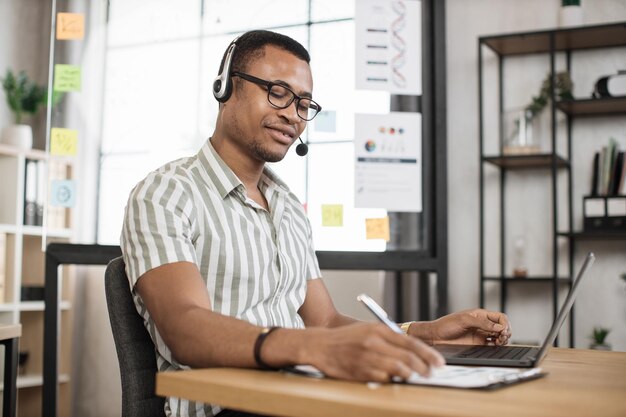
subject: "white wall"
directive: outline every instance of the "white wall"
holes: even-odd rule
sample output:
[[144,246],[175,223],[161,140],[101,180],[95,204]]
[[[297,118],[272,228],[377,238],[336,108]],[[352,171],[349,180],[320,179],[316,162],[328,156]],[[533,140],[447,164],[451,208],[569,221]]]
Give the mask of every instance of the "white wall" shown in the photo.
[[[0,0],[0,15],[2,19],[0,26],[0,77],[3,78],[9,68],[15,73],[22,70],[26,72],[30,79],[35,81],[40,85],[47,86],[49,50],[50,6],[48,1],[34,0]],[[33,125],[34,147],[42,149],[45,139],[45,109],[42,109],[35,118],[26,117],[23,122]],[[5,92],[0,89],[0,129],[14,123],[14,117],[7,104]]]
[[[477,43],[479,36],[494,34],[554,28],[558,23],[559,0],[471,0],[447,0],[447,65],[449,220],[449,289],[451,310],[476,307],[479,297],[479,184]],[[626,290],[618,275],[626,271],[625,241],[601,242],[588,240],[577,245],[575,268],[579,267],[586,252],[592,250],[598,257],[576,305],[576,347],[586,348],[589,343],[588,336],[595,325],[612,328],[608,340],[616,350],[626,350]],[[552,259],[549,186],[547,173],[511,174],[507,193],[508,215],[516,219],[506,225],[512,237],[519,234],[527,236],[530,274],[548,273]],[[574,122],[574,226],[579,231],[581,227],[581,196],[588,192],[591,156],[613,136],[620,141],[622,149],[626,148],[626,119],[622,117],[581,119]],[[542,284],[511,287],[509,314],[513,324],[514,339],[522,341],[538,341],[546,334],[551,320],[550,286]],[[524,106],[537,91],[549,68],[546,56],[509,59],[505,65],[506,88],[505,107]],[[597,77],[626,67],[626,55],[623,48],[618,51],[601,51],[575,54],[572,60],[575,97],[589,96]],[[626,2],[617,0],[583,0],[584,24],[598,24],[626,20]],[[485,93],[492,92],[485,100],[491,122],[486,128],[486,135],[495,139],[495,119],[492,115],[497,109],[495,56],[483,51],[485,58]],[[487,227],[487,272],[497,272],[499,255],[496,228]],[[495,226],[497,193],[491,192],[488,202],[487,223]],[[498,309],[498,288],[489,287],[489,307]],[[490,170],[487,177],[489,185],[494,186],[495,170]],[[562,343],[567,343],[567,333],[562,332]],[[511,242],[506,242],[508,257],[511,251]],[[564,69],[562,58],[557,63]],[[561,119],[558,126],[563,132]]]

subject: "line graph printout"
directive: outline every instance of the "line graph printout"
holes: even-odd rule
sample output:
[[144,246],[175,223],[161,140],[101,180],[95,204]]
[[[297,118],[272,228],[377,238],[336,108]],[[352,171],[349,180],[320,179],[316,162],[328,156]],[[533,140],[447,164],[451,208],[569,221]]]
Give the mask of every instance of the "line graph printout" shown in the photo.
[[392,94],[409,95],[422,95],[422,85],[421,57],[422,29],[422,0],[360,0],[356,2],[355,17],[355,71],[356,89],[388,91]]

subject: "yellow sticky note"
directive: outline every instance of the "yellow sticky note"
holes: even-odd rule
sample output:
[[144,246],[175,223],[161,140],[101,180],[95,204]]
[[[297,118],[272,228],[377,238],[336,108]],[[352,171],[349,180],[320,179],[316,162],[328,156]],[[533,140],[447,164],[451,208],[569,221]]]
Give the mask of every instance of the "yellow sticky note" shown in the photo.
[[78,131],[64,128],[51,128],[50,148],[50,152],[52,155],[69,156],[73,156],[77,154]]
[[79,40],[84,38],[84,31],[85,25],[84,14],[80,13],[57,13],[56,30],[56,36],[58,40]]
[[383,218],[371,218],[365,220],[366,224],[366,239],[383,239],[386,241],[390,241],[390,236],[389,217],[387,216]]
[[63,64],[55,64],[54,85],[54,90],[63,92],[74,91],[80,91],[81,87],[81,68],[78,66]]
[[322,227],[339,227],[343,226],[343,205],[339,204],[321,204],[322,214]]

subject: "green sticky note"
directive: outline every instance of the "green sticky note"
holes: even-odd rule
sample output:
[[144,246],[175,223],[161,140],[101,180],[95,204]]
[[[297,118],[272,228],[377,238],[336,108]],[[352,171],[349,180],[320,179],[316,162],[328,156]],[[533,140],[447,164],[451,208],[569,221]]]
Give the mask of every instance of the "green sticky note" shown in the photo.
[[55,64],[54,86],[54,90],[60,92],[81,91],[81,68],[78,66],[63,64]]
[[339,204],[321,204],[322,212],[322,227],[343,227],[343,205]]

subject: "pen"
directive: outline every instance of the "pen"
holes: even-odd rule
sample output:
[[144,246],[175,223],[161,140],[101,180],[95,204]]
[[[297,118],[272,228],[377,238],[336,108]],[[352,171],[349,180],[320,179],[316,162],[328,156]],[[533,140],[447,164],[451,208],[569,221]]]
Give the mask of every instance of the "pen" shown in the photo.
[[388,315],[383,308],[370,297],[365,294],[360,294],[356,299],[361,302],[374,314],[377,319],[383,323],[393,331],[400,334],[404,334],[400,327],[393,321],[389,319]]

